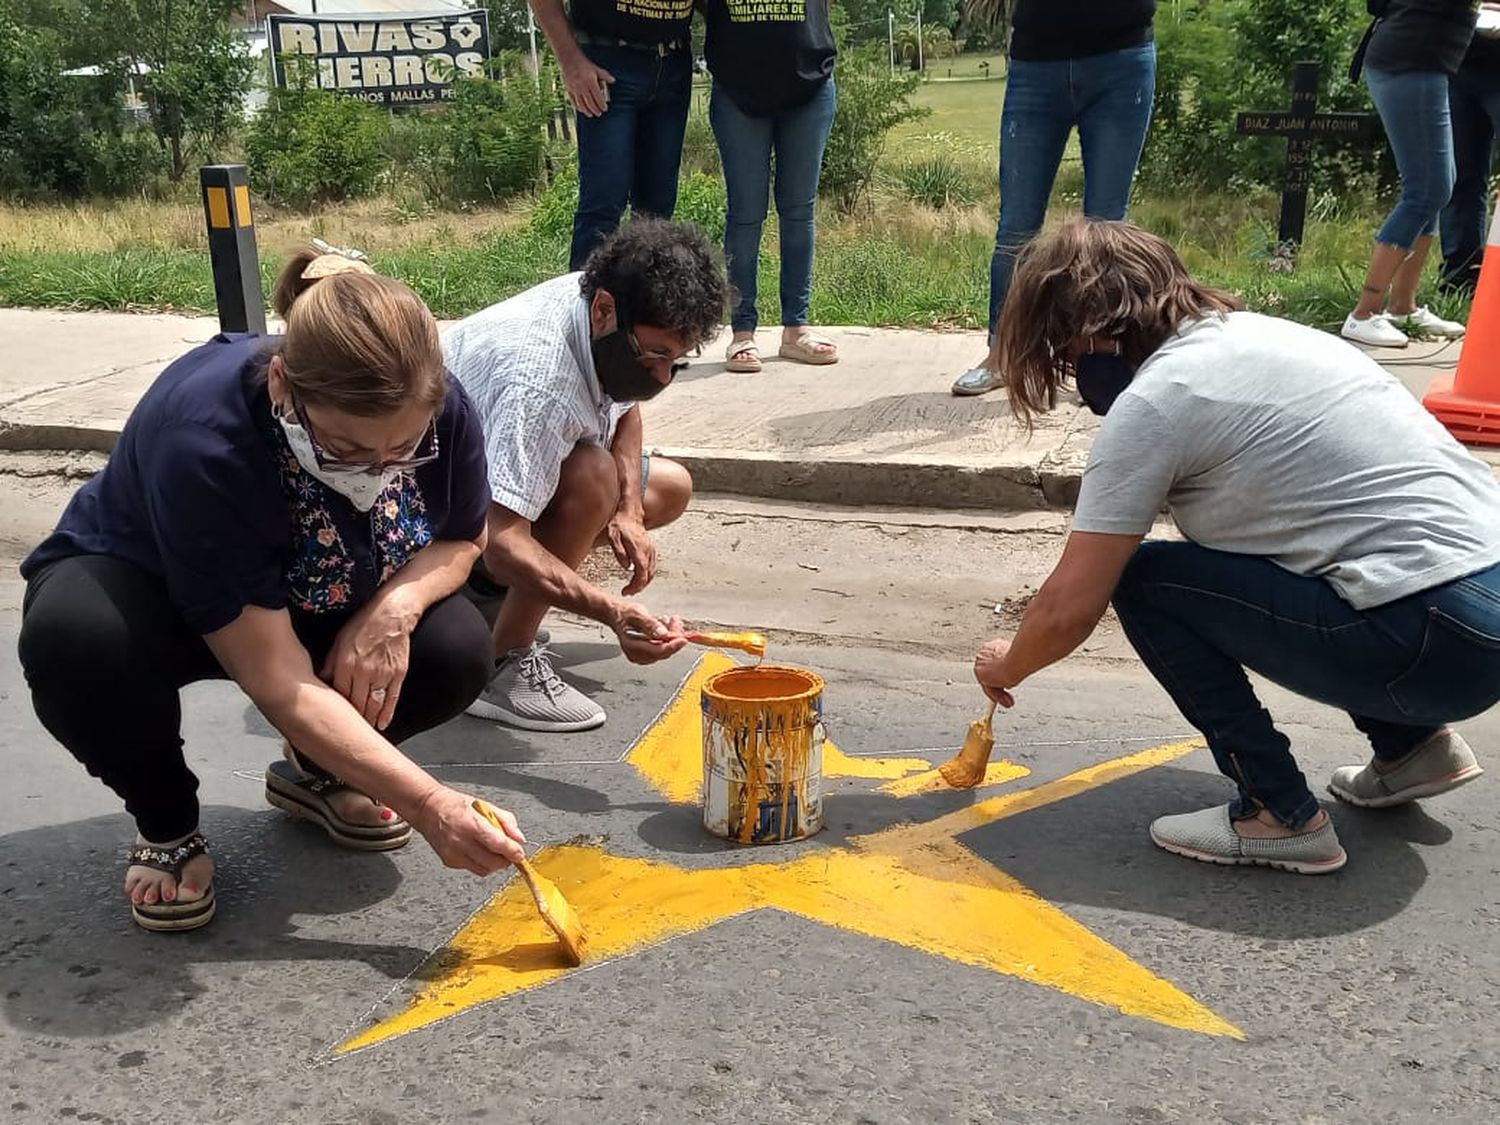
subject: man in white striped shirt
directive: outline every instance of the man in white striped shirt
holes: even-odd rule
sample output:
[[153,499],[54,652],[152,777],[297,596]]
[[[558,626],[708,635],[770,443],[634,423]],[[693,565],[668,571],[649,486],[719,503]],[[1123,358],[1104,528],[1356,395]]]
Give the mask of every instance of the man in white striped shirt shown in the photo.
[[[696,226],[637,218],[597,248],[582,272],[559,277],[473,315],[443,334],[446,364],[471,398],[484,427],[491,496],[487,548],[469,581],[469,593],[493,621],[496,673],[469,713],[523,729],[567,732],[596,728],[606,720],[602,707],[557,676],[538,628],[550,607],[560,607],[608,625],[616,632],[625,656],[637,664],[661,660],[683,648],[680,620],[656,616],[633,600],[654,578],[657,556],[650,532],[678,518],[690,500],[692,484],[685,467],[662,458],[645,458],[639,402],[665,390],[692,351],[718,334],[729,294],[718,254]],[[592,585],[576,572],[589,551],[606,541],[632,576],[618,597]]]

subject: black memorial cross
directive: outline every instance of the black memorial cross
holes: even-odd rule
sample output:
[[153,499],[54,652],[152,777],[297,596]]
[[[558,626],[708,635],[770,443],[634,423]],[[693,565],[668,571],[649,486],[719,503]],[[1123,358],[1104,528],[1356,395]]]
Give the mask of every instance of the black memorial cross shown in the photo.
[[1359,138],[1369,134],[1374,117],[1366,113],[1337,112],[1317,113],[1320,66],[1315,62],[1298,62],[1294,67],[1291,107],[1288,111],[1242,112],[1236,116],[1236,132],[1244,135],[1285,137],[1288,141],[1278,237],[1281,247],[1296,248],[1302,241],[1305,225],[1310,159],[1314,141],[1324,139]]

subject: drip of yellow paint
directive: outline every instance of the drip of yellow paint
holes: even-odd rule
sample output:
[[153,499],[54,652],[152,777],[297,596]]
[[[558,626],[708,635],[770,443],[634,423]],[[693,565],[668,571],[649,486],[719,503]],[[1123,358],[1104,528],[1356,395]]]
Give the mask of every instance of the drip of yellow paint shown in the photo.
[[704,686],[705,743],[709,750],[721,745],[736,759],[743,781],[738,787],[730,786],[726,828],[729,836],[743,844],[753,843],[762,805],[771,799],[779,784],[779,826],[772,842],[797,838],[817,830],[821,823],[808,799],[809,789],[821,780],[813,776],[812,756],[819,738],[819,706],[824,681],[809,671],[779,666],[758,665],[750,668],[735,668],[711,678]]

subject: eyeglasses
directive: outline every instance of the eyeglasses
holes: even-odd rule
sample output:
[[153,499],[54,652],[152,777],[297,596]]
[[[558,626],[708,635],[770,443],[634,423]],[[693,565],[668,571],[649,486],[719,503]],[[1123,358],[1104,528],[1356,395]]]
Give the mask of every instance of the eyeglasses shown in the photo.
[[326,472],[377,475],[393,470],[402,472],[411,471],[436,461],[441,453],[435,417],[417,441],[403,456],[377,461],[356,460],[336,457],[325,450],[297,396],[288,389],[294,413],[299,423],[307,434],[318,466]]
[[675,356],[667,353],[648,351],[642,347],[634,333],[633,328],[625,328],[626,338],[635,359],[642,364],[670,363],[672,378],[689,366],[686,356]]

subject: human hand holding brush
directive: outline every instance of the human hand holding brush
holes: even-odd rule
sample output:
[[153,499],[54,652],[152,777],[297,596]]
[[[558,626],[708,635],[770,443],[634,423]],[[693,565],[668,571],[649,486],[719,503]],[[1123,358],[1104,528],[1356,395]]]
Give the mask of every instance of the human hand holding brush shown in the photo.
[[984,692],[995,704],[1008,709],[1014,707],[1015,701],[1010,689],[1014,684],[1008,683],[1002,667],[1006,655],[1010,650],[1011,642],[1004,638],[996,638],[983,645],[974,659],[974,675]]
[[523,860],[525,838],[513,814],[506,810],[496,809],[494,819],[477,814],[471,797],[445,786],[438,785],[425,797],[416,813],[409,818],[446,866],[482,876],[493,874]]

